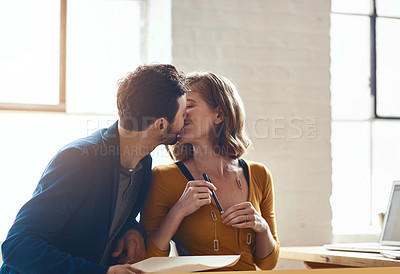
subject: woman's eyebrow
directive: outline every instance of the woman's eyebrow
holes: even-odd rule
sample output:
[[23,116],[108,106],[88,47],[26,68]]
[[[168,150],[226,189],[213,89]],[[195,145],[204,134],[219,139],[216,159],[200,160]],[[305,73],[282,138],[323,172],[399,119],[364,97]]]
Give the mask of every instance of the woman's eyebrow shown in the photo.
[[191,99],[187,99],[187,102],[197,102],[195,100]]

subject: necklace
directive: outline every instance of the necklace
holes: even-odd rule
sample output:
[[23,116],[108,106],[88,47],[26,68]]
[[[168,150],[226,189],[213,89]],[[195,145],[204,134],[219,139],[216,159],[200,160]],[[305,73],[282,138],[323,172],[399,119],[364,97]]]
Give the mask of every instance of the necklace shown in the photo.
[[[245,196],[244,189],[243,185],[239,177],[240,176],[236,176],[236,181],[235,179],[237,187],[241,190],[241,195],[243,200],[246,201],[247,201],[247,197]],[[195,159],[194,160],[194,156],[192,159],[194,167],[195,167],[197,173],[201,175],[201,174],[205,174],[199,171],[201,170],[199,169]]]
[[[214,239],[212,244],[213,246],[214,251],[218,253],[220,247],[219,242],[217,235],[217,216],[214,210],[212,209],[211,204],[209,204],[210,214],[212,220],[214,224]],[[247,198],[245,197],[244,188],[239,176],[236,176],[236,184],[239,189],[240,189],[243,200],[247,201]],[[252,242],[252,234],[248,232],[246,236],[246,246],[250,246]],[[192,158],[195,169],[198,174],[202,174],[199,169],[194,158]],[[240,229],[237,229],[237,233],[239,234]],[[243,250],[244,251],[240,253],[242,253],[245,251]],[[248,221],[247,219],[246,222]]]

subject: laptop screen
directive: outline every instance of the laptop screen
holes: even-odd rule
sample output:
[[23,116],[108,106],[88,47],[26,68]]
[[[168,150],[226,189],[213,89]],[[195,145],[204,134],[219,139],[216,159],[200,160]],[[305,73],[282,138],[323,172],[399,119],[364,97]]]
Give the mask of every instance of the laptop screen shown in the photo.
[[382,237],[382,240],[386,242],[400,242],[400,188],[400,184],[398,183],[394,186],[392,198],[387,212],[387,218]]

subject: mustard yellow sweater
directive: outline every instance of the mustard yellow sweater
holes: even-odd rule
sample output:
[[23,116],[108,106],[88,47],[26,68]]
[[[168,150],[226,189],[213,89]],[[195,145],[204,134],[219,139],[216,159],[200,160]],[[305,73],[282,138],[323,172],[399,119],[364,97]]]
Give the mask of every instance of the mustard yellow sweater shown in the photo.
[[[257,258],[253,255],[254,245],[254,237],[255,233],[250,229],[236,229],[223,224],[218,210],[214,202],[210,205],[218,217],[216,223],[211,219],[210,212],[210,206],[204,206],[191,215],[187,216],[181,223],[175,235],[176,239],[189,251],[190,255],[214,255],[241,254],[241,259],[235,266],[224,269],[218,269],[218,271],[225,270],[255,270],[255,264],[260,268],[264,270],[272,269],[276,266],[279,255],[279,243],[276,228],[274,208],[274,196],[272,179],[270,173],[265,166],[259,163],[248,161],[244,161],[247,165],[249,173],[249,201],[268,223],[272,234],[276,242],[275,247],[271,254],[265,258]],[[142,213],[141,214],[141,221],[149,237],[149,243],[146,257],[165,256],[169,256],[169,250],[165,251],[159,250],[154,244],[151,239],[152,233],[158,228],[162,221],[169,211],[179,199],[183,192],[188,181],[176,164],[155,167],[152,172],[152,182],[149,194]],[[215,238],[215,230],[219,243],[219,251],[215,251],[213,247],[213,242]],[[251,233],[251,245],[247,244],[247,233]]]

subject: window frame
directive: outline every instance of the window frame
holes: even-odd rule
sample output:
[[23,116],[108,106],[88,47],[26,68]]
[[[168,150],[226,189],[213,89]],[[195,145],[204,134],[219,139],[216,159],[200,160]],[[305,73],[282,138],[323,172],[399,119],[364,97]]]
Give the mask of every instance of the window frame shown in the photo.
[[383,120],[387,119],[388,120],[400,120],[400,116],[380,116],[377,111],[377,107],[378,95],[379,91],[377,88],[377,81],[376,77],[377,73],[377,61],[376,38],[376,20],[378,17],[381,18],[396,19],[400,20],[400,17],[386,16],[378,16],[376,6],[376,0],[372,0],[372,13],[370,16],[371,24],[370,22],[371,44],[371,80],[370,78],[371,95],[373,98],[373,112],[374,116],[373,119]]
[[0,102],[0,110],[6,110],[29,111],[41,111],[62,112],[66,112],[66,40],[67,0],[61,0],[60,11],[60,53],[59,60],[60,58],[59,71],[59,101],[57,105],[37,104],[11,103]]
[[[373,214],[373,206],[372,202],[373,196],[372,190],[373,186],[373,172],[374,152],[373,154],[374,147],[373,128],[375,122],[384,121],[393,121],[395,122],[400,121],[400,117],[394,116],[380,116],[377,111],[377,103],[379,95],[379,91],[377,88],[377,51],[376,36],[377,32],[376,27],[377,18],[400,19],[400,17],[388,16],[379,16],[377,12],[376,5],[377,0],[370,0],[370,5],[371,9],[369,14],[364,13],[344,12],[331,11],[331,14],[354,16],[362,16],[369,17],[370,21],[370,82],[371,108],[371,114],[369,118],[365,119],[356,119],[352,118],[348,119],[336,119],[332,118],[332,122],[368,122],[370,125],[370,130],[369,134],[370,140],[369,152],[370,156],[370,168],[369,172],[370,182],[370,202],[369,206],[370,224],[369,228],[363,227],[362,234],[375,234],[375,231],[371,233]],[[334,234],[335,237],[339,235],[353,235],[352,231],[344,233],[341,232]]]
[[370,93],[372,97],[373,117],[370,117],[369,121],[378,120],[400,120],[400,115],[399,117],[395,116],[380,116],[377,111],[377,102],[379,95],[379,90],[377,90],[377,64],[376,31],[376,24],[377,18],[381,18],[396,19],[400,20],[400,17],[386,16],[379,16],[377,13],[376,4],[376,0],[370,0],[371,10],[370,14],[366,14],[345,12],[339,12],[331,11],[331,14],[347,15],[352,16],[368,16],[370,19],[370,60],[371,64],[370,79]]

